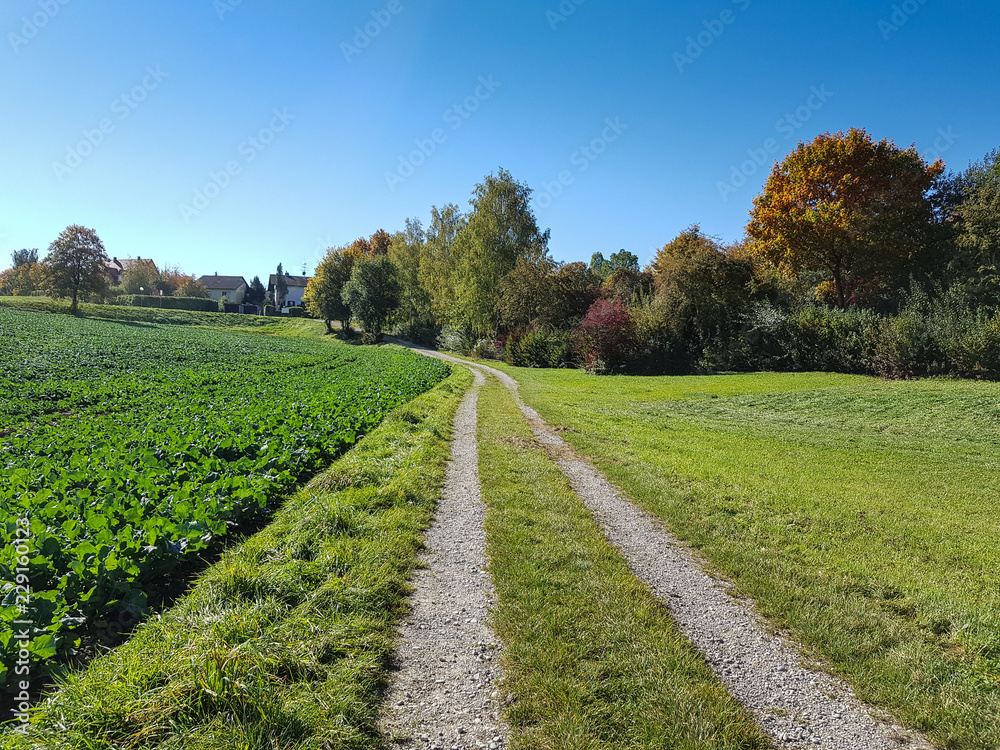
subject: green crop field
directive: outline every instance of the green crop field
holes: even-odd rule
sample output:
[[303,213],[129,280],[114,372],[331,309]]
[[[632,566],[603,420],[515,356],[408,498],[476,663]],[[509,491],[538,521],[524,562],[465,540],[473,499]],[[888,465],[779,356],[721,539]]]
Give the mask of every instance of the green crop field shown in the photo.
[[[444,379],[449,367],[396,348],[359,348],[306,338],[284,338],[201,328],[96,320],[0,309],[0,581],[0,688],[10,681],[18,652],[25,647],[37,663],[55,656],[70,657],[98,631],[129,623],[146,611],[149,597],[162,594],[169,577],[221,548],[223,539],[234,527],[267,518],[280,498],[297,482],[328,464],[391,411]],[[29,641],[15,639],[15,623],[31,623]]]
[[778,626],[784,626],[855,686],[861,698],[889,709],[910,726],[925,730],[942,747],[991,749],[1000,746],[1000,550],[1000,385],[942,380],[888,382],[862,377],[820,374],[658,378],[592,377],[576,371],[543,371],[503,367],[522,383],[521,395],[634,500],[663,519],[674,532],[703,551],[717,571],[735,581]]

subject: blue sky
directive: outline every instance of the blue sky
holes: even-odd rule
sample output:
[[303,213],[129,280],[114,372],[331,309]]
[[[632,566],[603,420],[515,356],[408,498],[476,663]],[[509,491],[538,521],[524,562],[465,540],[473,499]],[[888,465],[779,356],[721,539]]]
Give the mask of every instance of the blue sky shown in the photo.
[[149,257],[192,273],[268,274],[281,262],[290,270],[312,269],[326,246],[344,244],[378,229],[401,230],[406,217],[428,219],[431,206],[454,202],[466,209],[474,185],[501,166],[534,189],[539,224],[552,230],[551,252],[560,261],[580,260],[626,247],[648,263],[656,250],[693,222],[728,241],[741,238],[750,205],[773,162],[821,132],[860,127],[961,169],[1000,145],[996,40],[1000,9],[997,3],[932,0],[818,3],[754,0],[712,0],[678,3],[571,0],[484,2],[393,0],[322,2],[311,0],[8,0],[0,11],[0,165],[0,268],[17,248],[46,247],[69,223],[96,228],[111,256]]

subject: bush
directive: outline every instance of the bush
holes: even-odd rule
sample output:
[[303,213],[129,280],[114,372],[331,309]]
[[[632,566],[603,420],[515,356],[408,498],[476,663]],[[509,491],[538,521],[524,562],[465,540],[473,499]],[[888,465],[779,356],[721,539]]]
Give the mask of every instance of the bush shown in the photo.
[[635,345],[634,336],[634,325],[630,317],[627,305],[620,300],[608,300],[601,297],[591,307],[574,334],[577,348],[582,356],[584,365],[588,372],[602,374],[621,371],[629,360],[634,356]]
[[504,359],[504,347],[502,343],[491,339],[481,339],[476,344],[472,351],[472,356],[484,359],[499,361]]
[[478,340],[472,336],[473,334],[448,327],[441,330],[436,340],[437,348],[443,351],[450,351],[465,355],[470,355]]
[[289,309],[289,317],[294,318],[303,318],[308,317],[305,309],[301,307],[293,307]]
[[518,335],[513,334],[508,337],[504,346],[504,360],[515,366],[541,368],[557,368],[571,364],[573,349],[572,333],[538,330],[530,330]]
[[123,295],[116,298],[113,303],[120,306],[139,307],[161,309],[184,310],[202,312],[220,312],[219,303],[211,299],[181,297],[133,295]]
[[1000,313],[991,318],[980,316],[947,337],[944,343],[945,353],[956,374],[966,378],[1000,380]]
[[408,323],[396,326],[393,330],[393,335],[420,345],[430,347],[435,347],[438,343],[438,337],[441,332],[440,328],[417,324],[411,325]]
[[663,302],[660,298],[647,296],[638,299],[629,309],[629,315],[632,321],[634,334],[634,350],[629,368],[630,371],[647,374],[674,374],[690,371],[690,356],[686,350],[683,338]]
[[760,302],[742,316],[742,326],[739,334],[727,338],[717,337],[709,341],[699,364],[704,369],[715,371],[818,371],[862,374],[873,372],[873,354],[877,349],[883,318],[874,312],[866,310],[840,310],[814,306],[805,307],[795,312],[787,312],[768,302]]

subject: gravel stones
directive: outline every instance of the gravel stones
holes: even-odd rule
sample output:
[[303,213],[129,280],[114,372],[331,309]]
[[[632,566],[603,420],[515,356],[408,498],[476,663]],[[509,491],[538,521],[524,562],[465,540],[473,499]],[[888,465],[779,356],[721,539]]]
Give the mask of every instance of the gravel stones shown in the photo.
[[471,750],[481,748],[495,750],[506,747],[506,730],[500,717],[503,706],[499,660],[501,645],[486,623],[493,598],[492,581],[486,569],[484,520],[486,511],[480,496],[476,436],[478,390],[486,380],[476,371],[476,383],[464,399],[456,415],[451,460],[433,525],[426,535],[426,553],[421,557],[426,566],[413,575],[412,612],[400,629],[400,645],[380,727],[393,741],[389,746],[401,750]]

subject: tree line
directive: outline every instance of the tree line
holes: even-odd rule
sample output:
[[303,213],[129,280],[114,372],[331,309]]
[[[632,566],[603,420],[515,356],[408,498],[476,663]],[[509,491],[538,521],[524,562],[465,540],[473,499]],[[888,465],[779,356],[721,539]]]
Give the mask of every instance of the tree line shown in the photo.
[[[961,173],[948,173],[942,160],[928,164],[918,152],[854,129],[818,135],[775,164],[751,211],[744,240],[727,245],[693,224],[664,245],[647,268],[628,250],[592,255],[590,262],[557,263],[549,253],[550,231],[540,229],[531,207],[531,189],[502,168],[474,188],[467,212],[454,203],[432,208],[429,224],[411,218],[393,235],[383,230],[326,252],[306,290],[304,301],[309,313],[349,336],[357,323],[370,341],[390,330],[420,343],[536,367],[579,366],[594,372],[677,373],[752,370],[825,370],[899,377],[942,375],[1000,378],[1000,152],[993,151]],[[73,225],[60,235],[41,262],[35,249],[14,253],[14,267],[0,275],[0,291],[38,289],[73,302],[108,294],[104,247],[92,230]],[[175,268],[145,279],[150,269],[132,265],[121,284],[193,297],[208,294]],[[263,284],[255,277],[249,299],[266,296]]]
[[726,245],[694,224],[663,246],[645,269],[629,251],[593,255],[589,263],[555,263],[549,251],[549,232],[540,230],[530,206],[531,189],[501,169],[475,187],[467,213],[454,204],[432,208],[429,226],[414,218],[392,236],[385,232],[328,250],[306,292],[306,309],[329,325],[337,320],[348,335],[353,318],[373,340],[389,329],[417,341],[526,366],[582,366],[594,372],[678,373],[744,370],[826,370],[904,377],[944,374],[994,378],[1000,376],[1000,164],[996,150],[961,173],[948,173],[941,159],[929,165],[916,150],[873,139],[865,130],[851,129],[803,142],[773,169],[754,203],[743,241]]
[[[130,259],[120,277],[118,284],[113,285],[109,269],[109,259],[104,245],[95,230],[79,225],[71,225],[49,246],[47,255],[40,260],[38,249],[22,249],[12,253],[12,267],[0,273],[0,295],[26,296],[41,295],[70,300],[72,312],[76,312],[80,302],[112,303],[120,297],[157,296],[204,300],[211,298],[210,292],[195,276],[185,273],[178,267],[159,268],[149,259]],[[264,306],[268,299],[268,292],[258,276],[249,285],[242,301],[247,305]],[[278,270],[279,282],[284,283],[282,267],[279,263]]]

